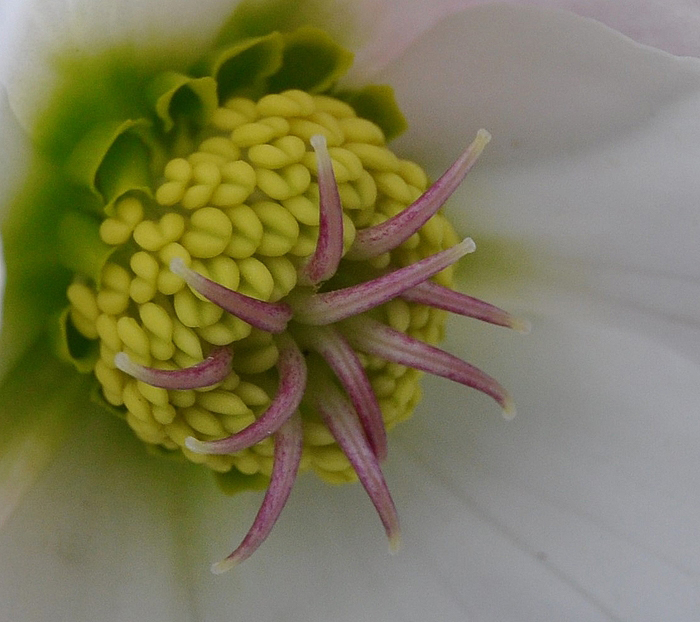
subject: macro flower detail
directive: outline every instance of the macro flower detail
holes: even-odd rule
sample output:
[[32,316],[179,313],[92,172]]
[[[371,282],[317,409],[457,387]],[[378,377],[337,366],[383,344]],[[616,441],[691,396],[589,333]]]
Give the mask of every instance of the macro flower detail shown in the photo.
[[[491,137],[484,129],[432,186],[419,166],[392,153],[385,143],[404,123],[388,89],[379,86],[348,94],[332,87],[348,65],[348,54],[320,31],[307,28],[230,42],[188,73],[165,70],[143,74],[143,67],[126,65],[145,100],[124,117],[108,111],[93,126],[77,131],[61,170],[69,176],[69,193],[76,200],[55,219],[61,264],[70,271],[64,295],[69,304],[58,315],[54,338],[59,355],[96,380],[92,399],[125,420],[140,440],[157,453],[183,457],[214,471],[223,489],[268,488],[255,522],[239,548],[212,569],[221,573],[251,555],[270,532],[286,502],[298,472],[311,470],[331,484],[360,480],[380,516],[393,550],[400,542],[399,517],[380,466],[388,451],[386,430],[410,416],[420,397],[419,376],[424,371],[464,384],[490,395],[509,417],[515,413],[511,398],[495,379],[433,345],[441,339],[446,311],[522,330],[527,327],[504,311],[450,289],[453,263],[476,248],[471,238],[460,241],[440,210],[476,162]],[[313,81],[284,64],[301,49],[319,58],[320,74],[309,68]],[[258,74],[241,76],[241,67],[251,62]]]

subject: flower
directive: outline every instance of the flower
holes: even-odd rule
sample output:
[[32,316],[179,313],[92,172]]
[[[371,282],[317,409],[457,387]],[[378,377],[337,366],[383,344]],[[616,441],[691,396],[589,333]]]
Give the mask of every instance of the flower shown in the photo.
[[[167,477],[162,487],[142,489],[157,470],[121,441],[119,458],[104,451],[109,433],[90,426],[71,445],[44,486],[34,490],[5,533],[2,583],[9,592],[5,602],[11,618],[33,616],[25,607],[42,607],[11,599],[21,582],[50,585],[58,572],[68,579],[49,596],[54,618],[61,609],[79,619],[95,617],[96,608],[118,603],[125,618],[143,617],[227,619],[233,610],[261,617],[356,619],[366,613],[380,619],[439,616],[443,619],[537,619],[566,616],[583,619],[688,617],[696,604],[693,478],[697,423],[685,415],[696,403],[697,367],[692,364],[691,329],[681,330],[670,311],[692,326],[696,188],[692,171],[698,72],[695,62],[683,62],[633,46],[608,32],[564,16],[490,9],[457,16],[433,33],[441,42],[437,50],[427,37],[386,72],[405,99],[410,92],[409,118],[428,108],[436,120],[419,117],[406,152],[433,152],[444,158],[457,122],[484,124],[511,140],[494,146],[487,170],[466,189],[470,226],[503,252],[498,266],[487,263],[470,274],[505,301],[512,292],[531,309],[537,332],[521,344],[504,347],[497,332],[451,335],[454,351],[473,348],[514,379],[522,417],[508,425],[472,415],[465,433],[464,414],[455,408],[464,397],[435,390],[410,430],[398,431],[396,458],[387,467],[387,477],[397,482],[396,497],[415,498],[404,526],[418,535],[419,546],[392,560],[377,560],[355,515],[362,506],[344,491],[323,492],[306,481],[286,511],[292,515],[273,537],[284,553],[274,559],[254,558],[227,590],[207,579],[182,576],[173,562],[183,555],[210,556],[228,542],[232,508],[215,499],[195,507],[172,495],[177,484]],[[468,85],[450,62],[465,40],[489,64],[483,75],[470,65]],[[202,531],[168,539],[162,524],[183,525],[174,514],[192,512]],[[62,465],[85,480],[79,490],[56,490]],[[34,527],[28,526],[32,502],[49,509],[53,498],[63,513],[72,508],[81,516],[34,514]],[[667,197],[666,177],[649,174],[673,157],[673,201]],[[650,223],[675,248],[646,247]],[[113,509],[127,480],[135,486],[118,517]],[[69,579],[88,572],[94,589],[88,595]],[[193,477],[188,495],[207,495],[205,482]],[[639,576],[652,577],[654,589],[639,598]],[[638,215],[609,232],[610,215]],[[652,261],[678,280],[653,280]],[[509,226],[494,210],[499,205],[519,218]],[[49,552],[40,571],[32,566],[33,551]],[[200,595],[185,610],[186,585],[195,586]],[[610,61],[603,74],[582,73],[589,66],[600,72],[598,57]],[[623,581],[599,576],[612,563]],[[618,87],[616,98],[593,99],[611,93],[604,78]],[[623,155],[646,167],[640,176]],[[569,209],[541,212],[566,200]],[[87,529],[86,519],[102,525],[98,533]],[[314,541],[303,540],[313,519]],[[173,541],[193,539],[193,546],[177,547]],[[450,85],[447,94],[436,98],[440,84]],[[608,214],[594,210],[597,205],[617,208]],[[487,120],[470,120],[479,107]],[[621,178],[644,186],[636,191]],[[419,95],[431,94],[429,108]],[[653,381],[660,389],[643,393]],[[514,32],[506,42],[498,33]],[[424,77],[416,90],[415,73]],[[555,77],[558,89],[546,88]]]

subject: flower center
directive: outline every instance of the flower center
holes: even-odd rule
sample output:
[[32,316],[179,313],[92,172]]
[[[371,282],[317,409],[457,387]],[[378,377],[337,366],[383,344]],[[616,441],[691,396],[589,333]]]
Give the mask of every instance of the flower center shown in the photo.
[[458,186],[490,138],[484,130],[430,189],[423,169],[387,150],[382,130],[338,99],[292,90],[252,100],[235,96],[219,108],[188,154],[177,143],[153,195],[132,192],[122,197],[100,227],[100,238],[114,249],[96,284],[77,276],[67,291],[72,324],[85,338],[99,340],[99,358],[93,368],[105,401],[125,413],[126,420],[141,440],[240,481],[270,484],[260,514],[240,547],[215,570],[221,571],[249,556],[267,535],[287,499],[298,470],[312,469],[326,481],[338,483],[360,479],[378,512],[393,547],[399,542],[398,518],[379,465],[387,454],[386,429],[409,417],[420,397],[418,378],[424,370],[481,390],[494,398],[507,414],[513,412],[509,396],[495,380],[459,359],[430,345],[442,337],[445,310],[516,328],[517,322],[503,311],[450,290],[452,264],[475,247],[470,238],[460,242],[438,209]]
[[[418,166],[395,156],[386,146],[381,130],[338,99],[295,91],[265,96],[257,102],[233,97],[214,113],[211,123],[192,153],[168,161],[153,200],[141,195],[123,197],[100,229],[101,239],[117,248],[96,285],[77,279],[69,288],[72,322],[84,336],[100,340],[100,357],[94,369],[105,399],[114,406],[125,408],[127,422],[144,442],[183,452],[187,458],[222,473],[234,468],[247,475],[271,475],[273,446],[271,437],[230,455],[207,455],[193,452],[184,445],[188,437],[207,441],[223,438],[249,427],[271,404],[280,381],[277,368],[279,348],[274,336],[206,299],[170,268],[175,258],[199,275],[253,299],[274,303],[315,288],[300,285],[300,274],[317,247],[319,236],[319,160],[311,143],[314,136],[325,137],[341,204],[342,254],[352,247],[357,231],[382,222],[404,210],[426,190],[427,178]],[[408,266],[457,242],[447,219],[438,214],[399,247],[366,260],[342,262],[323,289],[346,287],[374,278],[391,268]],[[374,356],[359,354],[388,427],[408,417],[419,398],[418,372]],[[196,388],[165,388],[137,378],[118,369],[114,356],[124,352],[134,364],[164,370],[186,369],[198,364],[224,346],[234,351],[229,373],[207,386]],[[303,468],[311,468],[328,481],[341,482],[355,479],[356,473],[319,416],[305,408]],[[374,312],[377,319],[402,332],[435,344],[441,338],[443,312],[396,297]],[[442,285],[450,285],[449,270],[435,277]]]

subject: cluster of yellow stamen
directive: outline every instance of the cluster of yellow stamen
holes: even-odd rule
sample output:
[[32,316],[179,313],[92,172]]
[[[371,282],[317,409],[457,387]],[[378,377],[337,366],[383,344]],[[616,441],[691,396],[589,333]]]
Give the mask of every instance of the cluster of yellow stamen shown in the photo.
[[[224,473],[234,467],[245,474],[271,474],[273,445],[271,438],[233,455],[198,455],[183,446],[188,435],[205,440],[221,439],[250,425],[269,403],[277,385],[277,348],[270,334],[256,329],[193,292],[169,267],[174,258],[225,287],[264,301],[278,301],[295,289],[299,267],[315,250],[319,226],[319,196],[316,159],[309,138],[320,133],[326,137],[344,212],[344,246],[347,251],[358,229],[375,225],[403,210],[426,190],[427,178],[418,165],[398,158],[386,148],[383,132],[374,123],[358,117],[350,106],[332,97],[289,91],[259,99],[232,98],[216,111],[193,153],[168,161],[153,197],[134,193],[121,198],[100,228],[101,239],[116,248],[96,284],[77,277],[68,290],[73,325],[86,338],[99,340],[100,354],[94,370],[107,403],[125,408],[128,423],[143,441],[172,450],[181,450],[188,459]],[[122,351],[139,364],[165,369],[178,369],[200,363],[214,347],[233,345],[233,371],[216,387],[192,390],[167,390],[142,383],[116,368],[113,357]],[[439,214],[395,250],[363,262],[343,261],[335,278],[345,287],[387,268],[408,265],[457,243],[450,224]],[[419,398],[418,371],[360,354],[375,393],[388,427],[409,416]],[[324,424],[313,412],[303,410],[304,446],[301,468],[312,468],[327,481],[340,482],[355,479],[354,471]],[[394,328],[433,344],[441,338],[443,312],[396,298],[377,310],[378,317]],[[449,285],[448,270],[435,278]]]

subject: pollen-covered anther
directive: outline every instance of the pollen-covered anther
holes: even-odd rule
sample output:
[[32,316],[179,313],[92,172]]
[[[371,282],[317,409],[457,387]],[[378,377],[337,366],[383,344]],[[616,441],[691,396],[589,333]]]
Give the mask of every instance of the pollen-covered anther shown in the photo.
[[258,329],[275,334],[284,331],[288,322],[292,316],[292,309],[286,303],[272,303],[258,300],[227,288],[188,268],[180,258],[176,258],[170,261],[170,271],[183,278],[192,289],[211,302],[217,305],[229,313],[247,322]]
[[211,387],[223,381],[230,372],[233,354],[230,348],[223,347],[215,349],[203,362],[187,368],[176,370],[164,370],[141,365],[131,360],[127,353],[123,352],[117,353],[114,358],[114,364],[118,369],[140,381],[152,386],[166,389],[183,390]]
[[428,279],[449,266],[465,255],[474,251],[476,247],[472,239],[467,237],[460,243],[449,249],[443,251],[417,262],[358,285],[328,292],[312,294],[301,293],[290,297],[290,304],[294,311],[294,319],[300,323],[312,325],[327,325],[358,314],[385,303],[399,295],[404,291]]
[[447,171],[416,201],[395,216],[377,225],[358,231],[354,242],[347,254],[348,259],[362,260],[378,256],[397,247],[420,229],[443,205],[459,186],[464,178],[474,165],[491,139],[491,135],[486,130],[480,129],[475,139]]

